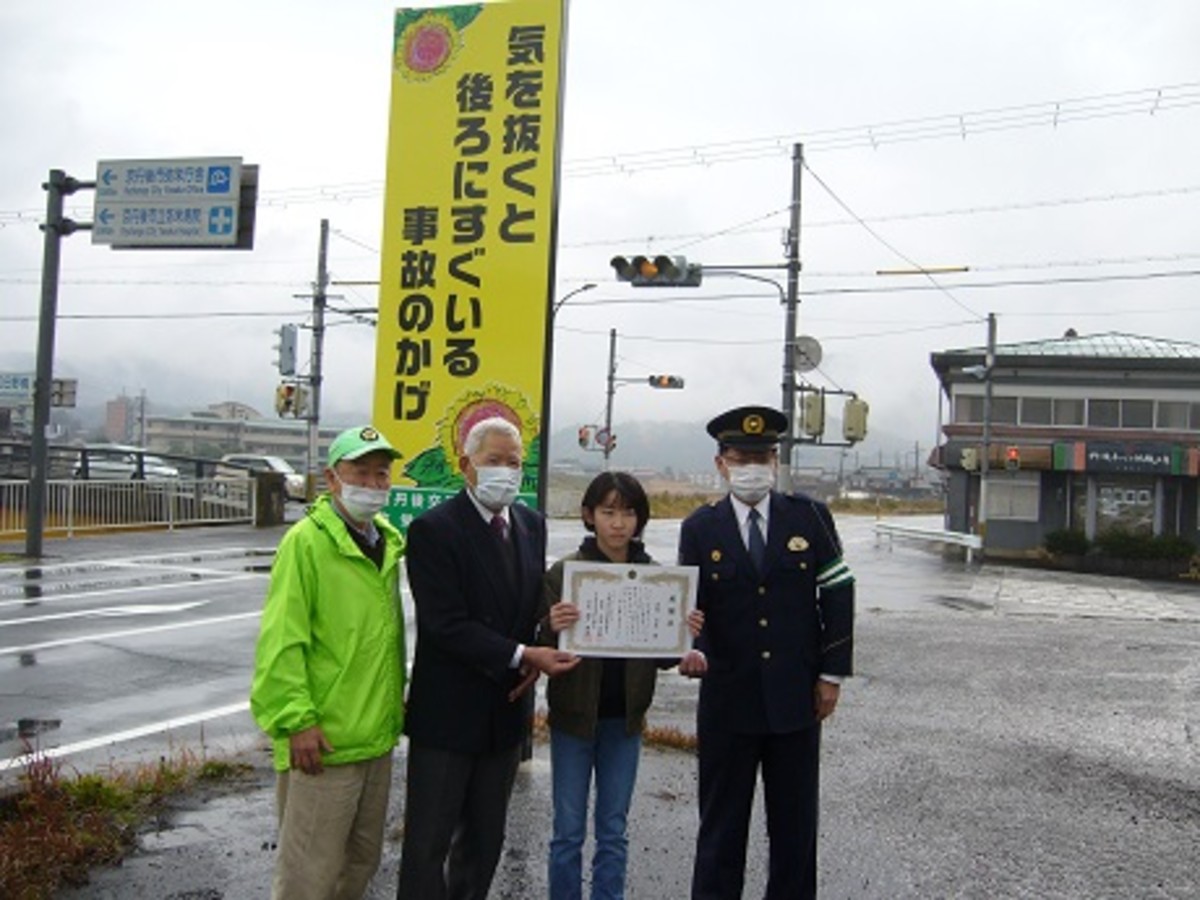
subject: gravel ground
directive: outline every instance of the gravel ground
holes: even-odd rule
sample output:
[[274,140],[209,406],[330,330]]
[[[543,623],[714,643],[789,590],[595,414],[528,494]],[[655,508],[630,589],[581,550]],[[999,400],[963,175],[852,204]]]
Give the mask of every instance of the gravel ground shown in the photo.
[[[962,607],[913,612],[865,611],[858,618],[857,676],[843,689],[842,704],[824,734],[821,896],[830,898],[1200,898],[1200,623],[1029,615],[1011,616]],[[265,751],[251,753],[256,768],[244,783],[182,797],[166,828],[143,835],[142,848],[119,868],[95,872],[90,886],[60,894],[66,898],[167,898],[177,900],[267,897],[272,859],[273,795]],[[669,900],[687,897],[695,829],[695,759],[684,751],[645,749],[630,830],[629,897]],[[507,845],[492,893],[493,898],[544,898],[549,809],[548,747],[538,744],[533,761],[521,769],[514,794]],[[692,729],[696,685],[672,674],[663,676],[650,723]],[[367,897],[394,897],[403,778],[401,752],[384,863]],[[747,897],[762,896],[767,842],[758,810],[747,874]]]

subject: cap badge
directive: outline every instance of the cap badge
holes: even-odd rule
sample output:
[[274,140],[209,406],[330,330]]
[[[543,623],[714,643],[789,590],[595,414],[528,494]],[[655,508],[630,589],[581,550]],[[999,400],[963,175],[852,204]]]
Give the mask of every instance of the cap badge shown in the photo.
[[742,430],[749,435],[757,435],[763,433],[765,425],[763,417],[757,414],[751,414],[744,418],[742,424]]
[[362,429],[359,434],[359,438],[364,441],[372,442],[378,440],[380,436],[374,428],[369,426]]

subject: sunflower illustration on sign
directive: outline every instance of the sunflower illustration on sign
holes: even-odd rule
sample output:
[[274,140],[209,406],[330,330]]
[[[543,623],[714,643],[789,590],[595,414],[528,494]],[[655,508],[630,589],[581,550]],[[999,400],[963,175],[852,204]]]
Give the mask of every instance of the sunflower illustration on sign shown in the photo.
[[415,9],[401,9],[396,12],[394,31],[394,68],[407,79],[419,81],[432,79],[447,69],[451,61],[463,44],[462,32],[482,11],[481,3],[429,10]]
[[535,493],[540,452],[538,441],[539,420],[530,403],[521,393],[507,386],[494,382],[460,394],[449,406],[444,416],[437,423],[438,443],[422,451],[405,464],[403,474],[414,482],[417,487],[448,489],[456,489],[464,483],[459,459],[467,434],[474,425],[487,418],[500,417],[512,423],[521,433],[524,444],[523,473],[520,493]]

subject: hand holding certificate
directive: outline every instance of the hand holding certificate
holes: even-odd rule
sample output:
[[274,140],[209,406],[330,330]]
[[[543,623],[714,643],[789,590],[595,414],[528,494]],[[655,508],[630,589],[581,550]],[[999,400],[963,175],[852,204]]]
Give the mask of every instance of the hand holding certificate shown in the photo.
[[696,603],[698,571],[695,567],[681,567],[629,564],[598,563],[570,560],[564,566],[562,599],[578,608],[578,617],[572,625],[559,633],[559,649],[583,656],[665,658],[682,657],[692,647],[687,618]]

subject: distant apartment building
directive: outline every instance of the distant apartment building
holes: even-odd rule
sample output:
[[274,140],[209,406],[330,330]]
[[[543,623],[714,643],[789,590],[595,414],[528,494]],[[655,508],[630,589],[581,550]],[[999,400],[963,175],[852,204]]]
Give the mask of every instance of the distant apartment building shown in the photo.
[[131,397],[124,394],[106,403],[104,433],[105,438],[112,443],[127,444],[138,444],[141,440],[140,425],[140,417],[145,408],[145,396]]
[[[146,448],[161,453],[215,459],[227,453],[237,452],[279,456],[285,459],[300,471],[305,467],[308,444],[308,425],[302,420],[264,418],[252,407],[232,400],[211,405],[202,411],[183,416],[146,415]],[[318,466],[321,466],[329,444],[341,429],[329,427],[318,429]]]

